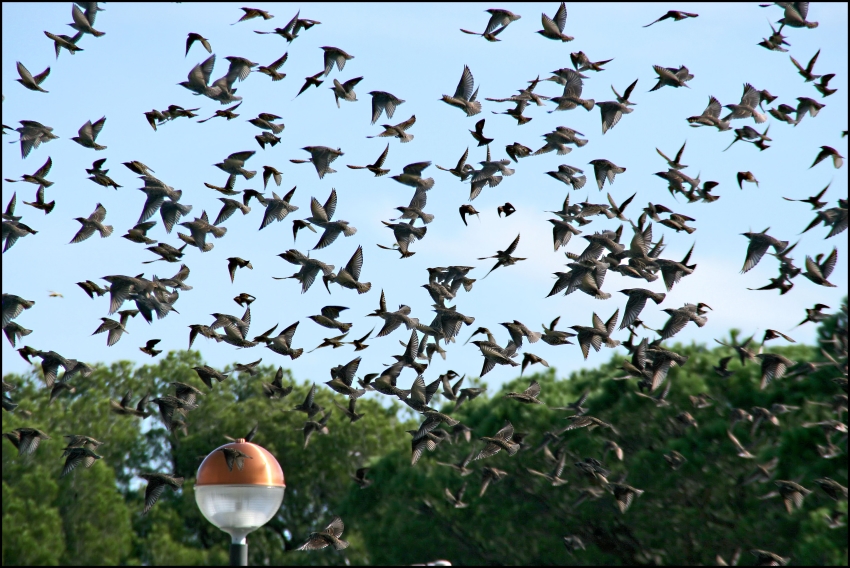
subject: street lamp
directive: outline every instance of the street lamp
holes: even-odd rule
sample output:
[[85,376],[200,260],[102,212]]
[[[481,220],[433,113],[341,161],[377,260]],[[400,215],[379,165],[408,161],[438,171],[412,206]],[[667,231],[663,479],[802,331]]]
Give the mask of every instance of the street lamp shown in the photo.
[[[277,512],[283,500],[285,488],[283,471],[275,457],[262,447],[239,438],[235,442],[224,445],[209,454],[200,465],[196,478],[195,497],[200,510],[206,519],[218,528],[231,535],[230,564],[236,566],[247,566],[247,550],[246,535],[268,522]],[[224,447],[237,450],[246,455],[241,469],[234,464],[230,471],[223,451]]]

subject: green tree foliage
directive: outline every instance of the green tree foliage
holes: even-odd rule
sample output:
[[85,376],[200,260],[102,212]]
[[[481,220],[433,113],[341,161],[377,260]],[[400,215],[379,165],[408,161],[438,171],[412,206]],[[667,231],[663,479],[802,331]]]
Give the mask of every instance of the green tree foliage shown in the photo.
[[[491,399],[477,398],[453,414],[478,435],[491,435],[510,419],[517,432],[528,432],[528,448],[511,458],[503,452],[470,466],[476,471],[465,479],[435,461],[455,463],[469,453],[470,445],[442,446],[411,469],[406,451],[384,457],[374,468],[375,487],[371,493],[352,490],[344,510],[356,520],[376,564],[406,564],[440,557],[458,564],[712,564],[717,553],[728,559],[735,549],[767,548],[803,564],[847,564],[847,530],[829,530],[825,517],[836,504],[819,491],[812,480],[825,477],[847,482],[847,458],[821,459],[816,446],[827,442],[819,428],[803,428],[802,424],[834,417],[826,408],[806,403],[826,400],[840,389],[829,380],[837,375],[835,368],[824,368],[808,376],[776,382],[760,391],[760,365],[732,363],[733,376],[723,380],[712,369],[720,357],[734,354],[729,348],[675,347],[676,351],[691,357],[685,366],[669,372],[673,387],[665,409],[635,394],[634,381],[612,381],[623,374],[616,359],[592,371],[575,372],[567,381],[557,379],[553,370],[513,381]],[[537,405],[523,405],[501,396],[504,392],[524,390],[533,379],[543,387],[540,397],[549,407],[565,406],[589,390],[588,414],[616,425],[619,435],[602,428],[565,431],[561,448],[567,452],[566,485],[553,488],[546,480],[529,474],[526,468],[549,472],[554,464],[537,451],[544,432],[560,432],[569,413]],[[591,486],[573,464],[586,458],[603,459],[611,482],[621,480],[646,492],[622,515],[609,494],[576,505],[581,488]],[[782,426],[762,425],[753,437],[750,424],[739,424],[733,432],[757,458],[739,459],[726,433],[730,408],[770,407],[776,402],[801,408],[779,417]],[[806,499],[803,509],[788,516],[781,498],[759,499],[777,489],[773,483],[745,483],[757,466],[779,457],[775,479],[795,480],[816,491]],[[479,498],[480,468],[487,465],[508,471],[508,475]],[[793,346],[774,350],[796,361],[823,360],[811,347]],[[454,510],[444,498],[444,488],[456,491],[465,480],[469,482],[465,500],[470,507]],[[571,557],[561,542],[564,535],[578,535],[588,547]],[[689,460],[674,472],[662,456],[676,450]],[[714,400],[710,408],[695,409],[688,396],[708,393]],[[682,428],[673,417],[688,410],[698,422],[698,428]],[[605,440],[615,441],[625,452],[623,463],[604,451]],[[837,506],[846,514],[846,502]],[[392,546],[402,540],[405,547]]]
[[[305,397],[312,381],[296,383],[293,393],[281,402],[263,397],[261,383],[272,381],[276,367],[260,367],[257,377],[239,372],[208,390],[191,368],[203,363],[196,352],[173,352],[137,369],[129,362],[97,367],[91,377],[75,380],[76,394],[64,394],[50,404],[38,371],[3,378],[18,387],[12,396],[21,406],[13,413],[3,413],[3,432],[24,426],[40,428],[50,436],[29,459],[21,459],[10,442],[3,441],[3,564],[79,564],[226,565],[229,537],[203,519],[194,501],[194,476],[201,459],[231,437],[242,437],[258,423],[256,441],[278,458],[286,474],[287,492],[278,516],[249,536],[250,564],[407,564],[445,558],[456,564],[710,564],[718,553],[728,559],[736,549],[764,548],[806,564],[847,564],[847,531],[829,529],[827,518],[836,508],[846,514],[846,503],[831,502],[812,481],[827,476],[847,485],[846,441],[833,436],[842,456],[824,460],[817,451],[827,440],[823,430],[802,425],[835,417],[830,408],[806,402],[828,402],[840,389],[831,381],[839,372],[827,363],[808,375],[778,380],[760,391],[760,365],[731,362],[732,377],[723,380],[713,370],[720,357],[733,355],[731,348],[675,347],[689,358],[687,364],[670,372],[671,391],[667,408],[635,395],[634,380],[618,381],[620,358],[560,380],[554,369],[510,382],[499,392],[470,401],[452,414],[475,431],[472,443],[441,444],[412,467],[409,430],[417,424],[409,409],[369,397],[357,402],[365,417],[352,425],[333,405],[347,400],[320,387],[315,401],[333,412],[327,436],[315,435],[305,450],[303,434],[304,414],[288,411]],[[142,420],[113,414],[107,402],[133,390],[133,404],[148,391],[155,397],[173,392],[171,381],[190,383],[205,392],[187,418],[188,435],[165,431],[158,415]],[[545,433],[563,430],[569,412],[553,409],[575,401],[586,390],[589,414],[616,425],[618,434],[602,428],[568,431],[548,449],[567,452],[566,485],[555,487],[525,469],[552,470],[540,446]],[[572,464],[590,457],[603,460],[611,482],[621,481],[645,491],[623,515],[607,491],[578,505],[581,489],[591,485]],[[474,473],[464,478],[436,461],[455,463],[483,444],[476,438],[495,433],[507,418],[525,436],[525,448],[512,458],[502,453],[470,465]],[[801,408],[779,416],[782,425],[763,424],[753,435],[751,423],[737,424],[733,433],[757,458],[740,459],[726,433],[731,408],[771,407],[775,402]],[[815,491],[789,516],[779,498],[760,499],[777,489],[772,482],[747,482],[757,466],[778,457],[774,479],[794,480]],[[104,459],[60,479],[65,434],[87,434],[105,443],[96,450]],[[339,553],[329,550],[309,553],[292,551],[313,531],[321,529],[335,514],[344,518],[349,549]],[[142,514],[145,484],[136,475],[145,471],[173,472],[186,478],[182,491],[166,491],[147,516]],[[541,383],[543,405],[523,405],[502,396],[507,391],[522,391],[532,379]],[[774,349],[794,361],[826,361],[819,349],[796,345]],[[482,467],[502,468],[509,474],[479,497]],[[449,507],[443,491],[455,491],[468,481],[464,510]],[[371,486],[360,490],[348,476],[360,467],[370,466]],[[561,542],[564,535],[578,535],[587,546],[571,557]],[[662,456],[676,450],[688,461],[674,472]],[[698,420],[698,428],[682,428],[674,417],[686,410]],[[626,453],[622,463],[603,449],[607,440],[615,441]],[[695,408],[689,396],[711,395],[710,408]],[[838,317],[822,326],[847,329]],[[821,345],[830,350],[829,335],[822,334]]]

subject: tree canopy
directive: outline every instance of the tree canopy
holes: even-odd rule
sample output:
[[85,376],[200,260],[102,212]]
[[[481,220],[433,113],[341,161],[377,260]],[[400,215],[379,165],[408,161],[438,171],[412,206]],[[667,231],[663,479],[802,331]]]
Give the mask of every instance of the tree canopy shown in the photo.
[[[226,564],[229,537],[203,519],[193,499],[194,476],[201,459],[215,448],[259,425],[255,440],[279,459],[288,483],[284,503],[276,517],[249,537],[250,564],[407,564],[443,558],[459,564],[709,564],[743,549],[742,564],[751,563],[750,549],[767,549],[801,564],[847,564],[847,531],[830,529],[831,519],[846,519],[847,501],[832,501],[813,481],[826,477],[847,484],[846,434],[832,435],[810,424],[832,419],[840,390],[833,380],[842,373],[825,358],[834,352],[835,329],[847,331],[845,313],[822,324],[821,348],[798,345],[767,349],[797,362],[815,362],[816,370],[787,376],[760,390],[760,364],[741,364],[730,346],[675,346],[689,361],[670,370],[667,407],[635,394],[634,380],[620,380],[622,357],[561,379],[555,369],[519,378],[454,410],[454,402],[431,403],[472,429],[472,442],[441,443],[411,467],[411,438],[405,431],[418,427],[415,413],[386,397],[359,399],[356,410],[366,416],[351,424],[333,404],[347,405],[347,399],[321,387],[315,402],[332,411],[328,435],[314,435],[304,448],[304,414],[289,411],[306,396],[312,382],[297,382],[285,371],[284,384],[294,384],[294,391],[282,401],[263,397],[262,382],[271,382],[277,368],[263,365],[256,376],[239,372],[208,390],[192,369],[202,363],[197,352],[172,352],[150,365],[136,367],[129,362],[95,366],[93,375],[77,382],[77,391],[49,402],[39,374],[4,376],[20,408],[3,414],[3,432],[30,426],[50,435],[31,457],[20,457],[10,442],[3,442],[3,564]],[[187,418],[187,433],[165,430],[157,414],[145,420],[111,413],[108,398],[118,400],[131,389],[133,403],[146,393],[166,395],[175,381],[191,384],[205,392]],[[515,457],[504,453],[468,464],[473,473],[464,477],[437,462],[456,463],[483,445],[476,438],[493,435],[507,419],[525,436]],[[96,464],[61,478],[63,435],[85,434],[103,442]],[[292,550],[336,515],[343,517],[350,547],[343,551],[300,552]],[[187,479],[179,492],[166,491],[147,515],[143,514],[145,486],[137,474],[152,471],[175,473]],[[574,463],[599,459],[608,483],[621,483],[643,490],[623,514],[603,482],[590,480]],[[577,401],[586,391],[586,413],[616,427],[563,431],[573,410],[557,410]],[[774,480],[792,480],[813,491],[791,515],[786,510]],[[731,409],[774,408],[779,424],[730,423]],[[503,396],[508,391],[523,391],[533,380],[540,384],[542,405],[522,404]],[[560,487],[528,471],[550,472],[561,455],[567,460]],[[507,473],[479,496],[484,467],[497,468]],[[445,497],[446,489],[455,494],[466,482],[465,508],[454,508]],[[350,475],[363,466],[372,485],[361,490]],[[713,369],[725,356],[732,356],[727,379]],[[563,536],[578,537],[585,547],[571,552],[564,545]],[[755,457],[740,458],[727,430]],[[677,451],[686,460],[675,469],[664,459]],[[676,417],[686,410],[697,422],[689,427]],[[821,457],[832,442],[837,445],[832,458]],[[610,442],[623,450],[622,462]],[[790,407],[783,415],[774,404]]]

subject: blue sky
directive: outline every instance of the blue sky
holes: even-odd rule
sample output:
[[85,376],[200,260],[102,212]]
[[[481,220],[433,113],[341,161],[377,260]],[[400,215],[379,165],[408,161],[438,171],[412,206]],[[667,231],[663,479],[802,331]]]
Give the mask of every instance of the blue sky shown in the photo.
[[[58,61],[43,30],[71,35],[71,4],[3,3],[3,122],[14,127],[24,118],[51,125],[59,139],[45,143],[22,161],[18,144],[3,144],[3,178],[34,173],[50,155],[54,163],[46,198],[57,203],[49,217],[21,203],[34,198],[35,185],[2,183],[3,207],[17,190],[19,216],[40,233],[20,240],[3,258],[3,290],[37,302],[16,320],[34,332],[22,343],[84,361],[149,360],[137,349],[149,339],[161,338],[160,349],[186,349],[189,324],[211,324],[213,312],[242,315],[231,299],[242,291],[254,294],[252,335],[301,320],[293,345],[309,350],[336,333],[306,319],[328,304],[350,307],[339,320],[355,323],[349,338],[361,337],[380,321],[363,317],[376,308],[382,288],[391,309],[404,302],[427,324],[432,319],[426,267],[473,265],[474,291],[458,294],[458,310],[477,319],[448,349],[448,361],[435,358],[426,379],[450,369],[477,376],[483,360],[476,346],[462,344],[476,326],[489,326],[503,345],[509,337],[499,323],[516,319],[537,330],[560,314],[560,326],[589,325],[594,310],[604,319],[626,304],[620,288],[644,287],[664,292],[661,280],[649,285],[609,272],[603,288],[614,296],[602,302],[580,293],[546,298],[555,271],[565,270],[563,251],[581,252],[585,241],[574,237],[567,248],[553,252],[548,210],[559,209],[568,188],[544,174],[563,163],[591,171],[588,161],[602,157],[628,169],[600,193],[592,182],[570,199],[605,204],[608,190],[618,203],[638,192],[626,215],[634,220],[649,201],[696,218],[692,236],[654,225],[668,246],[663,257],[679,260],[695,242],[696,271],[676,286],[661,306],[648,305],[642,317],[651,327],[661,327],[668,316],[659,310],[701,300],[713,308],[705,328],[687,327],[675,339],[708,343],[736,327],[747,333],[772,328],[788,332],[816,301],[836,308],[847,291],[847,233],[826,241],[824,227],[796,236],[814,216],[807,205],[780,199],[810,197],[831,182],[828,202],[847,196],[847,169],[835,170],[829,161],[808,169],[822,144],[846,154],[847,105],[847,4],[812,4],[808,19],[820,22],[818,29],[787,29],[789,54],[770,52],[756,45],[782,15],[779,8],[761,9],[755,4],[568,4],[567,44],[537,36],[541,11],[553,16],[558,3],[498,5],[522,15],[493,44],[458,29],[484,30],[488,17],[485,4],[263,4],[276,18],[232,24],[242,15],[239,4],[106,4],[94,25],[104,37],[85,36],[76,55],[63,51]],[[297,185],[293,203],[301,209],[258,233],[263,210],[255,201],[248,216],[237,213],[223,224],[229,230],[210,253],[187,248],[190,291],[181,293],[175,313],[150,325],[136,317],[119,343],[107,349],[105,335],[90,336],[108,310],[107,298],[90,300],[74,283],[111,274],[173,276],[180,264],[140,264],[154,254],[120,237],[136,222],[144,202],[140,181],[120,162],[142,160],[166,183],[184,192],[181,202],[215,217],[222,204],[204,182],[222,185],[227,175],[212,165],[232,152],[257,150],[246,169],[272,165],[284,172],[279,196]],[[563,124],[584,133],[591,142],[563,157],[553,153],[521,160],[514,174],[472,202],[482,214],[464,226],[457,214],[470,188],[433,166],[424,173],[436,179],[425,210],[437,217],[409,260],[375,246],[394,242],[384,225],[413,194],[407,186],[344,166],[371,164],[386,147],[379,125],[417,116],[408,145],[391,138],[387,167],[397,174],[405,164],[426,160],[451,168],[468,146],[473,165],[486,157],[467,131],[484,117],[494,159],[504,158],[504,146],[517,141],[535,150],[543,145],[541,135]],[[722,153],[734,135],[689,127],[685,118],[702,112],[711,94],[725,104],[738,102],[746,81],[779,97],[774,105],[821,96],[795,72],[788,55],[804,64],[821,48],[815,74],[837,73],[824,111],[794,127],[770,119],[771,148],[763,153],[743,142]],[[603,137],[598,109],[545,113],[553,108],[529,107],[530,123],[519,127],[511,117],[492,115],[510,107],[482,99],[509,96],[530,80],[570,65],[569,54],[581,50],[594,60],[614,59],[602,73],[587,72],[583,96],[606,102],[638,77],[634,110]],[[333,187],[339,194],[336,218],[348,220],[359,231],[312,255],[341,268],[360,244],[366,257],[361,279],[373,285],[365,296],[333,286],[330,297],[319,282],[303,296],[295,280],[272,280],[296,270],[276,255],[294,247],[305,252],[319,239],[305,230],[293,244],[290,222],[308,217],[311,195],[324,202]],[[208,37],[217,56],[213,80],[227,72],[225,56],[237,55],[266,66],[288,51],[285,80],[274,83],[257,72],[235,86],[245,101],[233,122],[217,118],[201,125],[183,118],[152,131],[142,113],[174,104],[197,110],[202,119],[225,107],[176,85],[208,54],[197,44],[183,57],[189,31]],[[793,256],[801,266],[806,255],[840,250],[830,290],[799,277],[791,293],[750,292],[776,274],[776,262],[768,256],[750,273],[739,275],[748,242],[740,233],[769,227],[773,236],[800,243]],[[194,346],[213,367],[258,360],[291,368],[298,379],[328,380],[328,368],[354,358],[353,348],[323,349],[291,362],[260,346],[249,352],[199,337]],[[715,204],[689,204],[675,201],[655,173],[667,169],[655,147],[672,156],[686,139],[685,173],[720,182]],[[585,363],[578,345],[553,347],[540,343],[524,348],[544,358],[562,374],[607,360],[609,352],[593,353]],[[453,93],[465,64],[472,70],[484,111],[472,118],[438,100]],[[399,330],[387,338],[370,339],[359,373],[379,372],[410,334]],[[308,144],[338,147],[346,154],[333,165],[337,172],[319,180],[312,166],[291,164]],[[335,67],[324,84],[293,99],[306,78],[323,68],[321,46],[336,46],[355,56],[340,73]],[[261,132],[246,121],[262,111],[280,115],[286,126],[278,146],[261,150],[253,137]],[[67,244],[98,202],[104,205],[114,236]],[[688,89],[665,88],[649,93],[656,80],[652,65],[687,66],[695,76]],[[406,101],[392,118],[370,126],[370,90],[388,91]],[[519,232],[523,236],[516,254],[529,259],[483,278],[493,262],[477,260],[507,246]],[[284,26],[300,7],[301,17],[322,21],[289,44],[279,36],[253,33]],[[99,153],[71,142],[80,126],[104,116],[108,119],[97,141],[109,148]],[[43,95],[15,84],[17,60],[35,74],[51,66]],[[84,169],[102,157],[121,189],[116,192],[88,181]],[[336,107],[329,84],[359,76],[358,101]],[[673,8],[699,13],[698,19],[643,26]],[[23,372],[27,366],[4,339],[3,372]],[[251,260],[255,270],[239,270],[232,285],[225,266],[230,255]],[[158,216],[150,237],[179,247],[176,231],[167,235]],[[484,379],[494,387],[515,376],[515,371],[499,366]],[[737,189],[735,172],[750,170],[761,184]],[[597,217],[584,231],[615,230],[619,222]],[[815,327],[811,323],[790,332],[798,341],[813,342]],[[251,181],[238,178],[236,189],[263,189],[260,174]],[[549,97],[561,94],[558,85],[543,81],[536,91]],[[518,211],[499,220],[495,208],[509,200]],[[407,370],[400,380],[404,386],[415,376]]]

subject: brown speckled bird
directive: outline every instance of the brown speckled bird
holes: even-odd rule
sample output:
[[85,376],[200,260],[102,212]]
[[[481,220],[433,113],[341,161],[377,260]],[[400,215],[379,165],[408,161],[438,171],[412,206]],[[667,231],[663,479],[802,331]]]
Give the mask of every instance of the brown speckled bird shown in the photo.
[[349,543],[341,539],[344,529],[344,523],[340,517],[335,517],[323,531],[311,533],[306,542],[295,550],[320,550],[332,545],[336,551],[347,549]]
[[173,474],[155,473],[141,473],[137,475],[148,482],[145,492],[145,504],[143,514],[147,514],[154,504],[158,501],[166,487],[170,487],[174,493],[181,488],[185,478]]

